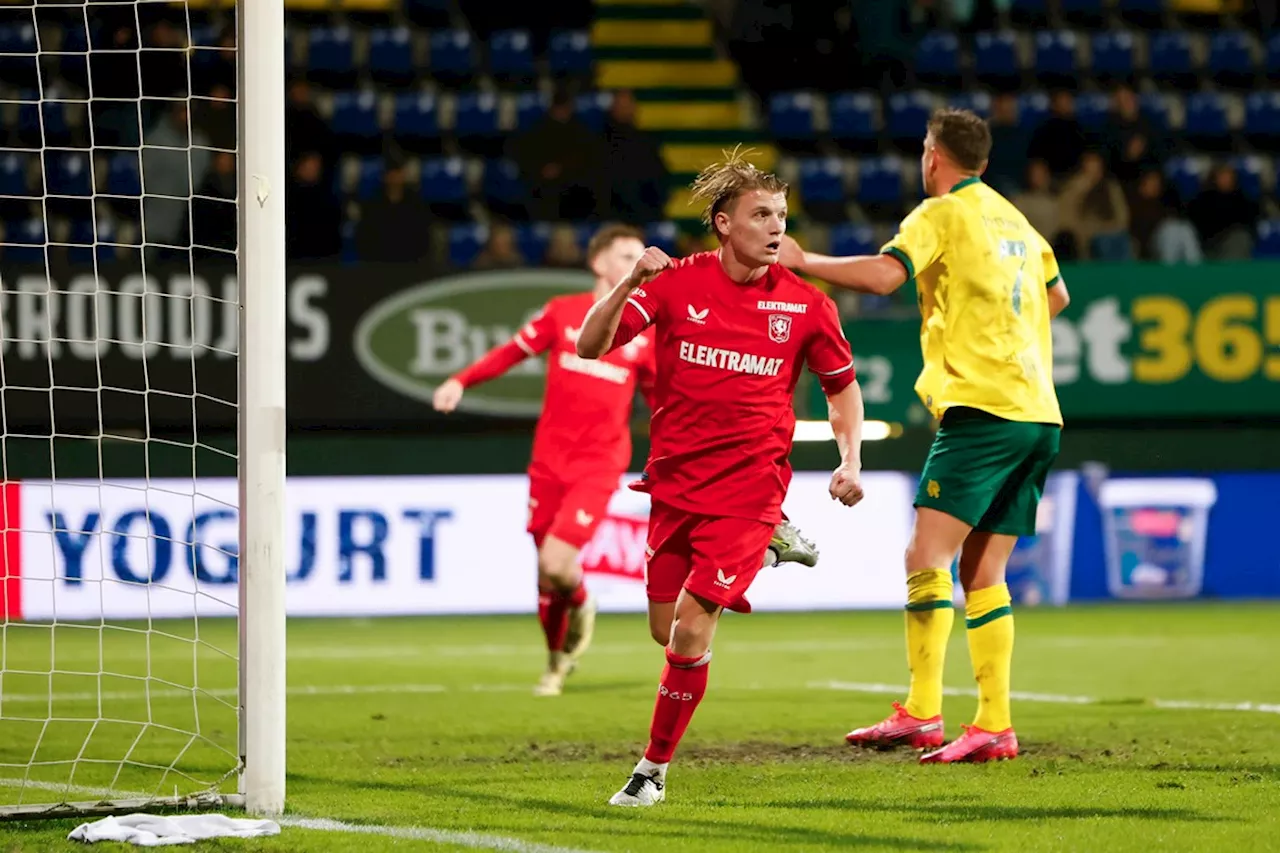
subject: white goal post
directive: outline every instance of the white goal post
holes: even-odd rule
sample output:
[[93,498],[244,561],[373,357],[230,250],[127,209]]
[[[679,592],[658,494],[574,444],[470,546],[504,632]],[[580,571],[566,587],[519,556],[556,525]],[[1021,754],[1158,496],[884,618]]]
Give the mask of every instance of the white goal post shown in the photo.
[[[285,804],[285,441],[286,429],[285,126],[284,0],[11,0],[0,5],[0,565],[0,821],[173,808],[240,808],[263,817],[281,814]],[[230,68],[235,70],[211,88],[196,82],[213,58]],[[199,128],[201,110],[220,112],[228,130],[220,138]],[[136,82],[117,71],[136,67]]]

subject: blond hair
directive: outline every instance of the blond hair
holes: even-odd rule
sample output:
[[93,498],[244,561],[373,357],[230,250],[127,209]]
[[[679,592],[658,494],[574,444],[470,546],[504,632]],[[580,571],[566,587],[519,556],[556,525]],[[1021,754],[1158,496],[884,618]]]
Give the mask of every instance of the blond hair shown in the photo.
[[724,151],[724,162],[710,164],[700,172],[692,184],[692,199],[703,204],[702,222],[714,232],[714,217],[743,194],[756,190],[763,190],[770,193],[787,195],[789,191],[788,185],[774,174],[761,171],[745,158],[758,152],[738,145],[731,151]]

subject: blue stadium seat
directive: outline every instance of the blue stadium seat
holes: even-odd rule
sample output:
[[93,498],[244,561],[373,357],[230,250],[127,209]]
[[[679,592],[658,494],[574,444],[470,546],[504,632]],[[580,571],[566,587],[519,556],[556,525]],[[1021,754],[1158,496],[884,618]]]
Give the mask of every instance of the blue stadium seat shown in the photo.
[[64,145],[70,140],[70,132],[66,112],[66,104],[60,101],[50,100],[41,101],[39,93],[34,90],[23,90],[18,95],[18,130],[20,137],[34,141],[41,141],[46,145]]
[[459,138],[480,137],[492,137],[499,134],[498,98],[493,92],[465,92],[458,95],[456,102],[455,125],[455,132]]
[[1172,81],[1184,82],[1194,75],[1190,39],[1186,33],[1178,31],[1164,31],[1151,35],[1149,43],[1149,69],[1152,75]]
[[528,31],[520,29],[502,30],[493,33],[488,42],[490,54],[489,66],[492,74],[504,79],[532,79],[536,74],[531,36]]
[[373,198],[381,193],[385,171],[385,162],[381,156],[364,157],[359,161],[356,185],[356,197],[362,201]]
[[538,91],[519,92],[515,97],[516,124],[517,130],[525,130],[533,126],[545,115],[548,105],[548,99],[546,95]]
[[91,166],[88,155],[80,153],[54,154],[45,152],[45,178],[47,186],[47,192],[51,195],[81,197],[91,196],[93,191]]
[[517,165],[509,159],[491,159],[485,162],[483,173],[481,191],[486,203],[495,213],[510,218],[522,218],[525,210],[525,202],[528,197],[528,190],[521,178]]
[[1280,141],[1280,92],[1270,91],[1251,93],[1245,100],[1244,132],[1256,144],[1268,145]]
[[137,197],[141,195],[142,190],[138,154],[131,152],[122,152],[117,154],[109,161],[106,186],[107,193],[118,196]]
[[455,225],[450,228],[448,234],[448,256],[450,264],[456,267],[463,268],[469,267],[475,260],[483,248],[488,236],[488,230],[486,226],[468,223]]
[[878,134],[879,126],[877,115],[879,100],[874,94],[859,92],[847,92],[834,95],[829,99],[829,111],[830,131],[833,138],[840,140],[874,140]]
[[1015,36],[1011,31],[979,32],[975,38],[974,68],[977,75],[982,80],[992,82],[1005,82],[1016,78],[1020,75]]
[[838,256],[861,255],[877,254],[878,249],[873,230],[870,226],[851,223],[842,223],[833,227],[830,232],[830,254]]
[[1226,101],[1219,92],[1195,92],[1188,96],[1186,106],[1186,118],[1184,131],[1187,136],[1202,140],[1225,138],[1229,132]]
[[1031,92],[1019,96],[1018,101],[1019,124],[1026,128],[1033,129],[1042,124],[1049,115],[1049,98],[1044,92]]
[[395,98],[394,129],[397,139],[411,142],[438,139],[440,134],[439,115],[436,97],[431,93],[400,94]]
[[575,104],[575,114],[579,121],[596,131],[602,130],[606,119],[607,113],[612,103],[612,93],[600,91],[587,93],[577,97]]
[[315,79],[337,85],[349,84],[353,81],[355,74],[354,47],[352,33],[349,27],[340,26],[329,28],[314,28],[309,31],[308,36],[307,69]]
[[68,249],[68,258],[73,264],[93,264],[95,253],[98,261],[104,263],[112,261],[116,255],[116,246],[100,244],[117,242],[116,226],[112,220],[104,217],[99,219],[96,225],[90,220],[79,220],[72,223],[68,240],[71,245]]
[[1251,82],[1255,73],[1254,53],[1249,39],[1244,32],[1236,30],[1225,30],[1214,33],[1210,40],[1208,60],[1208,69],[1214,80],[1221,85],[1246,85]]
[[923,80],[933,82],[946,82],[958,80],[961,72],[959,39],[955,33],[944,31],[937,31],[925,34],[917,44],[914,65],[916,73]]
[[586,76],[592,74],[594,62],[589,32],[581,30],[562,30],[552,34],[548,45],[547,60],[552,74],[559,76]]
[[1050,77],[1060,81],[1075,77],[1079,70],[1076,34],[1071,30],[1041,31],[1035,35],[1035,71],[1041,77]]
[[991,113],[991,96],[985,92],[964,92],[951,95],[948,99],[948,105],[957,109],[969,110],[985,118],[989,118]]
[[799,184],[800,194],[807,208],[813,202],[828,202],[843,203],[845,196],[843,162],[837,157],[816,157],[803,159],[799,163]]
[[6,223],[5,232],[5,241],[8,245],[3,248],[3,259],[13,263],[43,263],[45,259],[45,228],[43,220],[36,218]]
[[1257,155],[1237,155],[1228,161],[1234,167],[1237,173],[1239,187],[1250,199],[1259,200],[1262,196],[1264,188],[1263,183],[1264,164],[1262,158]]
[[860,164],[857,197],[859,203],[872,206],[900,204],[904,197],[904,189],[902,177],[902,161],[894,156],[863,159]]
[[8,85],[18,87],[33,87],[41,83],[37,68],[37,55],[38,50],[36,31],[32,23],[21,23],[0,27],[0,77]]
[[1265,49],[1265,57],[1264,64],[1267,75],[1271,77],[1280,77],[1280,33],[1276,33],[1268,38]]
[[1098,92],[1080,93],[1076,99],[1076,107],[1077,119],[1086,131],[1097,133],[1105,129],[1110,120],[1110,99],[1107,94]]
[[1107,79],[1127,79],[1134,73],[1135,63],[1135,45],[1132,33],[1125,30],[1115,30],[1095,34],[1092,39],[1092,58],[1091,63],[1092,71],[1096,76]]
[[1200,190],[1204,176],[1207,170],[1207,161],[1203,158],[1184,156],[1178,156],[1170,159],[1165,166],[1165,174],[1169,184],[1173,187],[1184,202],[1190,201]]
[[1139,109],[1141,114],[1151,124],[1153,129],[1161,132],[1168,131],[1171,125],[1171,109],[1168,97],[1158,92],[1146,92],[1139,95]]
[[647,245],[657,246],[670,255],[675,256],[678,251],[678,244],[679,230],[675,223],[667,221],[651,223],[645,230],[645,241]]
[[1254,249],[1254,255],[1258,258],[1280,258],[1280,220],[1273,219],[1260,222],[1258,226],[1257,239]]
[[336,135],[348,141],[362,141],[369,144],[380,136],[377,107],[377,99],[374,91],[360,91],[338,92],[333,97],[333,108],[331,125]]
[[887,106],[886,129],[888,136],[903,145],[908,145],[922,141],[925,134],[927,122],[933,108],[933,98],[926,92],[918,92],[894,93],[889,97]]
[[423,199],[433,206],[465,205],[468,195],[466,183],[465,164],[461,157],[430,158],[422,163],[420,185]]
[[395,85],[402,85],[411,81],[416,75],[411,34],[407,27],[396,27],[375,29],[370,35],[367,65],[371,76],[379,82]]
[[810,140],[816,137],[816,97],[808,92],[775,93],[771,98],[769,105],[769,130],[772,135],[783,140]]
[[17,197],[28,197],[33,195],[28,178],[28,169],[29,163],[26,155],[9,152],[0,157],[0,196]]
[[[74,25],[64,31],[60,47],[59,70],[63,77],[78,87],[87,89],[88,73],[87,57],[88,45],[88,36],[86,28],[81,25]],[[197,51],[192,56],[193,64],[203,58],[201,54],[209,52]],[[196,45],[204,42],[192,42]]]
[[526,261],[531,264],[537,264],[541,262],[546,253],[551,237],[552,227],[549,223],[541,222],[521,223],[515,226],[517,248]]
[[471,33],[463,28],[451,30],[439,30],[429,33],[429,55],[428,68],[433,76],[452,85],[460,83],[470,78],[475,69],[475,63]]

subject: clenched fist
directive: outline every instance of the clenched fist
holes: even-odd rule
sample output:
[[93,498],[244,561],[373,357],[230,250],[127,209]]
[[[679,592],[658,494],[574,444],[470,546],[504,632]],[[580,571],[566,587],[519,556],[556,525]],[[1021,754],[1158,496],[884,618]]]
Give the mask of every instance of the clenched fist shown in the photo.
[[860,470],[848,467],[842,465],[834,471],[829,489],[830,494],[833,500],[838,500],[846,506],[854,506],[862,500],[864,495],[860,480]]
[[672,259],[660,248],[652,246],[646,248],[642,255],[627,278],[626,283],[629,290],[633,290],[650,281],[672,265]]
[[435,390],[432,400],[433,408],[437,411],[444,413],[453,412],[457,407],[464,393],[464,386],[455,379],[448,379]]

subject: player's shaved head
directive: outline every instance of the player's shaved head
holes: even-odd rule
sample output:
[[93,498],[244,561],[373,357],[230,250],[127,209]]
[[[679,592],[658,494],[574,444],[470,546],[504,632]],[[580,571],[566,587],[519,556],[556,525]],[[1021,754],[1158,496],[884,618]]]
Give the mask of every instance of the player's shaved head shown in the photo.
[[766,193],[788,195],[789,186],[774,174],[762,171],[747,160],[748,156],[757,152],[737,146],[730,152],[724,152],[726,161],[709,165],[697,176],[692,185],[693,199],[703,204],[702,220],[707,227],[715,230],[714,222],[717,214],[728,209],[742,194],[763,189]]
[[960,170],[976,174],[982,171],[989,158],[992,146],[991,132],[987,122],[971,110],[944,108],[935,111],[928,122],[927,129],[934,142]]

